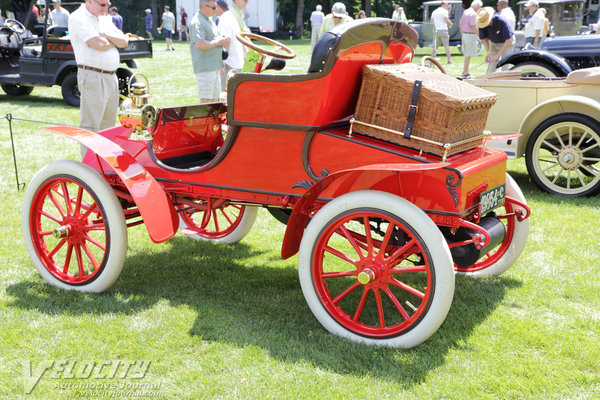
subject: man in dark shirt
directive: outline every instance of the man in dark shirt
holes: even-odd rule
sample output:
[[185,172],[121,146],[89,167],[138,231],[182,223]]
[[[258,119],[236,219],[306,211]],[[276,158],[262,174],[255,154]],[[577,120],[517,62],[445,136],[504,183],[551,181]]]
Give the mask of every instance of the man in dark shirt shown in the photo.
[[119,30],[122,30],[123,20],[122,16],[118,13],[118,8],[116,7],[111,7],[110,9],[110,13],[112,20],[112,21]]
[[489,63],[487,72],[490,73],[496,71],[496,66],[501,57],[513,53],[515,42],[514,33],[508,21],[503,16],[499,14],[491,7],[483,7],[477,12],[476,19],[476,24],[479,29],[479,37],[487,51],[486,60]]

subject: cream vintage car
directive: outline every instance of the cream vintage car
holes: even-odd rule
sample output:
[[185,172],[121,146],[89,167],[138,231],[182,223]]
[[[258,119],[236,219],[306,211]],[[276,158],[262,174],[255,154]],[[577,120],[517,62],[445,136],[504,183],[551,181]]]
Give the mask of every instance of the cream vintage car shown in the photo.
[[486,127],[493,135],[506,135],[521,133],[521,137],[497,141],[490,141],[490,146],[503,150],[511,158],[525,157],[528,172],[535,184],[547,192],[567,196],[595,195],[600,191],[600,67],[572,71],[566,78],[522,78],[519,71],[502,71],[469,80],[472,84],[498,94],[498,100],[490,110]]

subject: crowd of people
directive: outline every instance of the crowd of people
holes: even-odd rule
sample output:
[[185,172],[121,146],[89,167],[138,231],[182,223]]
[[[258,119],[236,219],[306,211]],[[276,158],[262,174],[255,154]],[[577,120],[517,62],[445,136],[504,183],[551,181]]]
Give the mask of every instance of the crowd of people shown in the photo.
[[[122,33],[123,19],[116,6],[110,7],[109,0],[86,0],[82,6],[71,14],[63,8],[60,0],[52,0],[52,24],[69,30],[78,66],[78,84],[81,94],[81,127],[96,131],[104,128],[115,122],[118,99],[118,85],[115,74],[119,58],[117,48],[127,46],[128,37]],[[189,39],[193,70],[196,77],[198,98],[203,102],[218,101],[225,86],[228,75],[243,68],[248,49],[236,38],[236,34],[250,31],[246,23],[248,0],[199,0],[199,9],[188,22],[188,16],[184,8],[179,9],[179,30],[176,16],[165,5],[156,31],[164,37],[167,51],[175,50],[172,39],[178,29],[180,41]],[[460,30],[464,60],[462,77],[469,77],[470,59],[477,54],[478,37],[487,51],[485,59],[488,64],[488,71],[494,71],[500,58],[513,52],[515,41],[515,16],[509,5],[509,0],[497,0],[497,10],[491,7],[483,7],[482,0],[473,0],[469,8],[463,11],[460,21]],[[321,5],[316,6],[310,17],[312,51],[321,35],[339,25],[353,20],[342,1],[331,5],[331,11],[326,16]],[[435,58],[440,43],[445,48],[447,63],[451,63],[448,31],[453,25],[449,15],[449,7],[447,1],[442,1],[440,6],[432,12],[430,21],[434,27],[432,54]],[[526,5],[531,16],[524,30],[526,41],[534,46],[541,46],[547,27],[547,19],[536,0],[529,0]],[[144,18],[145,32],[152,40],[153,22],[152,9],[146,9]],[[395,4],[391,19],[396,21],[409,22],[401,5]],[[367,18],[365,11],[361,9],[356,15],[356,19]]]

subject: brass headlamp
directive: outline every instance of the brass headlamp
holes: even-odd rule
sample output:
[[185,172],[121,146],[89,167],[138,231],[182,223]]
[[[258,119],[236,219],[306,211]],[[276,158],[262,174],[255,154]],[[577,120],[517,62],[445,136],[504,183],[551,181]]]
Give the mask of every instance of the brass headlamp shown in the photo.
[[[157,111],[155,107],[147,102],[150,96],[148,79],[140,73],[136,73],[131,76],[128,83],[128,97],[125,98],[119,107],[118,115],[119,121],[123,127],[132,129],[129,140],[152,140],[152,134],[147,130],[156,122]],[[145,82],[135,79],[136,76],[142,77]]]

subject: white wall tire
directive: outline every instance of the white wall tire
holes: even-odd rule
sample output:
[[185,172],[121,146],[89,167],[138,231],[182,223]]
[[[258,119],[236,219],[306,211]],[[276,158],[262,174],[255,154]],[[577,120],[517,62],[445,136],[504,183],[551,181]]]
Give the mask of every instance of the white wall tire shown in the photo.
[[[427,215],[412,203],[392,194],[375,191],[357,191],[339,197],[326,204],[311,220],[302,239],[299,252],[299,277],[304,296],[313,314],[329,332],[357,342],[386,346],[408,348],[416,346],[430,337],[443,322],[451,305],[454,292],[454,271],[449,249],[440,231]],[[348,294],[340,299],[344,292]]]
[[[101,292],[108,289],[118,277],[123,267],[127,249],[127,231],[123,210],[112,188],[96,171],[83,163],[69,160],[52,162],[43,168],[33,177],[26,190],[23,203],[22,224],[24,239],[28,252],[38,272],[50,284],[64,289],[86,292]],[[57,238],[52,235],[53,230],[61,227],[64,237]]]
[[[221,207],[213,208],[210,212],[202,211],[196,211],[183,205],[184,210],[180,212],[180,229],[183,235],[192,239],[210,241],[233,244],[242,240],[250,231],[257,217],[258,207],[232,204],[228,204]],[[206,204],[212,200],[200,202]]]

